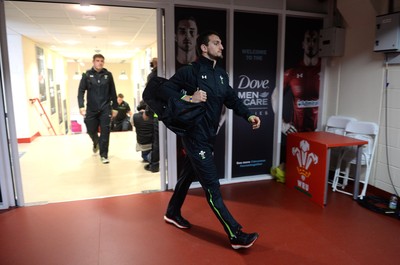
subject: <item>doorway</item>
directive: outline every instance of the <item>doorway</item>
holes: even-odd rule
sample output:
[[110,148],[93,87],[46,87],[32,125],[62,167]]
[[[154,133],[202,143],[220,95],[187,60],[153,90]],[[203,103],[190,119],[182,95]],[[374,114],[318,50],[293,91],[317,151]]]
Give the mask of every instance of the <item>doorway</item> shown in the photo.
[[[5,1],[6,24],[8,31],[9,53],[18,46],[9,44],[21,43],[20,58],[24,65],[29,64],[32,68],[37,64],[36,59],[26,62],[26,45],[43,48],[45,74],[51,68],[54,81],[50,82],[48,75],[44,88],[44,98],[40,97],[46,113],[39,113],[27,103],[26,111],[16,111],[16,125],[18,133],[25,132],[21,136],[17,134],[22,184],[26,205],[105,197],[160,190],[162,185],[160,174],[145,171],[139,152],[135,151],[135,131],[110,133],[110,164],[106,165],[101,164],[97,156],[92,153],[90,140],[83,130],[81,133],[72,132],[70,125],[71,118],[77,113],[76,94],[78,82],[72,77],[78,69],[82,71],[91,67],[91,58],[94,53],[103,53],[106,58],[106,68],[114,73],[120,88],[124,87],[125,98],[131,105],[132,110],[136,109],[147,74],[150,70],[148,66],[149,59],[157,55],[157,10],[148,8],[102,6],[96,11],[79,12],[75,10],[77,4],[39,3],[16,1]],[[31,99],[31,95],[42,94],[40,85],[36,84],[29,88],[26,84],[26,79],[35,80],[25,76],[30,71],[22,70],[24,77],[15,79],[13,63],[19,63],[10,59],[13,93],[14,106],[21,107],[21,102],[27,102]],[[56,128],[54,133],[45,130],[50,126],[41,120],[44,115],[49,117],[51,125]],[[123,71],[131,77],[127,80],[118,78]],[[32,25],[45,32],[42,36],[31,28]],[[71,23],[75,27],[76,35],[68,32]],[[27,88],[21,91],[15,87]],[[56,73],[59,65],[63,68]],[[136,33],[130,31],[136,27]],[[60,64],[60,57],[65,60]],[[60,86],[59,92],[54,88]],[[107,34],[100,33],[103,29]]]

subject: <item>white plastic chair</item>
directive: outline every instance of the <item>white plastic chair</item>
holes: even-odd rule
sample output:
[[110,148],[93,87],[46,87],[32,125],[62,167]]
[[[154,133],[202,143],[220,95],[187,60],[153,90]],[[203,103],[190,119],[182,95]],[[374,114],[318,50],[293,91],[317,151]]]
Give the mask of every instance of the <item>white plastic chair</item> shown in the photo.
[[[350,121],[355,121],[358,119],[351,117],[336,115],[328,117],[327,124],[326,123],[325,131],[341,135],[344,135],[346,126]],[[340,148],[336,148],[332,149],[331,153],[331,157],[329,165],[330,165],[330,170],[334,171],[336,168],[337,160],[340,155],[343,151],[344,147],[338,147]],[[328,181],[329,184],[332,184],[332,182]]]
[[352,117],[342,116],[336,115],[334,116],[330,116],[327,121],[326,128],[325,126],[325,131],[330,132],[341,135],[344,135],[346,126],[350,121],[354,121],[358,120]]
[[[366,194],[373,158],[377,144],[379,127],[375,122],[351,121],[346,125],[345,132],[345,136],[367,141],[369,143],[363,146],[361,152],[361,166],[365,168],[365,175],[363,179],[360,178],[360,181],[363,185],[361,192],[358,196],[362,199]],[[332,185],[333,191],[336,191],[351,195],[351,193],[344,190],[350,180],[354,181],[354,177],[350,177],[350,166],[356,163],[356,147],[345,148],[338,160]],[[339,183],[339,179],[343,179],[342,183]]]

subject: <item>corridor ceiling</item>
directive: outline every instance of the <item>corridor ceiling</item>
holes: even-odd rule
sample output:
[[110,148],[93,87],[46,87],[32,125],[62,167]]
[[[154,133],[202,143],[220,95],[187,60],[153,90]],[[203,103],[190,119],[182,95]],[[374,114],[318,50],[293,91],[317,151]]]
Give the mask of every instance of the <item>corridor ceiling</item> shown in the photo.
[[67,4],[14,1],[5,1],[6,26],[8,35],[21,35],[64,56],[65,58],[79,62],[91,62],[93,54],[102,53],[106,58],[106,62],[120,63],[134,55],[137,51],[142,50],[156,43],[157,32],[156,23],[156,10],[152,9],[121,7],[99,6],[82,6],[78,4]]

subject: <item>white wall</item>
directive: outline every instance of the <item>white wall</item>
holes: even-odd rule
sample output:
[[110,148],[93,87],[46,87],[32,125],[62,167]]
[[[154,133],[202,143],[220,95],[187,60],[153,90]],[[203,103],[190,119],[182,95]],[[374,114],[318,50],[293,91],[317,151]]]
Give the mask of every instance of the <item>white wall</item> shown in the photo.
[[[355,117],[359,120],[375,122],[380,125],[380,132],[379,143],[374,160],[374,165],[370,178],[370,184],[393,194],[395,186],[400,193],[400,66],[394,65],[388,67],[389,86],[386,90],[384,86],[385,80],[385,54],[373,52],[375,37],[375,18],[387,9],[387,1],[343,0],[337,0],[337,7],[344,20],[345,32],[345,52],[344,57],[328,59],[328,71],[325,104],[325,118],[335,114]],[[387,105],[388,121],[386,125],[385,121],[386,106],[385,101],[386,92],[389,100]],[[386,157],[386,148],[388,148],[389,156],[389,166]],[[388,145],[386,146],[386,133],[388,133]],[[389,168],[393,184],[389,177]]]
[[382,106],[380,129],[381,134],[378,151],[376,176],[372,185],[373,185],[379,188],[393,193],[393,184],[396,188],[398,193],[400,192],[400,65],[388,66],[388,87],[384,91],[384,98]]
[[29,116],[25,114],[28,113],[28,99],[25,88],[25,82],[24,63],[22,49],[22,39],[21,35],[17,34],[10,34],[7,36],[9,53],[13,56],[9,56],[10,62],[11,82],[14,89],[12,91],[13,101],[13,105],[16,111],[14,111],[15,120],[20,124],[23,126],[18,126],[17,133],[18,138],[30,137]]
[[[360,120],[364,120],[379,123],[380,104],[382,95],[383,73],[382,68],[383,58],[382,54],[373,52],[375,37],[375,11],[371,5],[365,4],[366,1],[360,0],[344,1],[346,0],[340,0],[337,2],[339,10],[344,18],[346,25],[346,39],[345,54],[342,59],[340,80],[338,109],[343,114],[347,114]],[[355,17],[354,10],[362,8]],[[365,5],[360,5],[362,1]]]

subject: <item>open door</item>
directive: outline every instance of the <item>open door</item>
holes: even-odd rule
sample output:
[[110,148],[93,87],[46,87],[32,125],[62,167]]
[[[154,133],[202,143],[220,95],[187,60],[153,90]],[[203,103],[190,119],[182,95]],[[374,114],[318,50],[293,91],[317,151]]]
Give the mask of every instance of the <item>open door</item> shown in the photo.
[[11,83],[8,54],[6,29],[5,20],[5,14],[4,1],[0,1],[0,56],[1,60],[0,67],[0,127],[0,209],[6,209],[13,206],[23,206],[23,195],[21,182],[21,178],[18,154],[18,150],[16,132],[14,120],[12,99]]
[[[26,185],[22,185],[22,174],[24,174],[24,168],[21,168],[19,153],[22,149],[18,145],[16,129],[16,122],[18,115],[14,116],[13,97],[11,87],[11,81],[10,64],[13,65],[8,53],[7,43],[11,40],[7,40],[5,7],[7,2],[1,1],[0,6],[1,11],[0,15],[1,57],[0,71],[1,77],[0,114],[0,208],[7,208],[11,206],[22,206],[30,204],[29,195],[23,196],[22,187],[27,191],[29,190]],[[164,8],[149,2],[148,8],[157,11],[157,55],[159,59],[158,67],[159,75],[166,76],[165,71],[165,15]],[[167,170],[171,168],[166,166],[167,160],[167,134],[166,129],[163,124],[160,124],[160,159],[162,162],[160,166],[160,190],[165,190],[167,183]],[[134,4],[125,7],[129,8],[135,8]],[[27,158],[25,153],[24,158]],[[25,174],[23,179],[25,180]],[[42,203],[42,201],[37,202]]]

